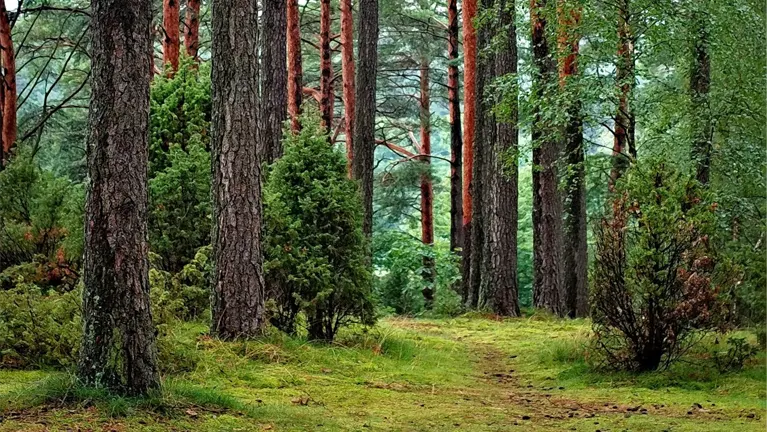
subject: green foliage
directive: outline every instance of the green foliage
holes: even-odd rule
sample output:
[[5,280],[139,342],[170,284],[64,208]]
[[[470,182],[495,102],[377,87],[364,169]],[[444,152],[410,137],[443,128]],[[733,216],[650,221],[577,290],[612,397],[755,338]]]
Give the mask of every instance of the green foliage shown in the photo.
[[196,250],[210,242],[211,225],[209,132],[211,103],[210,98],[210,72],[206,66],[199,71],[190,59],[183,58],[178,72],[172,78],[158,77],[153,81],[151,96],[151,109],[150,178],[149,185],[150,199],[149,228],[151,249],[162,257],[163,268],[176,273],[193,258]]
[[210,243],[211,222],[210,179],[210,155],[200,144],[189,142],[185,150],[174,144],[168,154],[169,165],[149,181],[150,198],[149,229],[151,249],[162,258],[163,268],[173,271],[178,271],[193,258],[196,250],[202,246]]
[[37,168],[25,154],[21,152],[0,173],[0,187],[3,192],[0,196],[0,270],[25,263],[37,262],[40,266],[38,278],[27,282],[43,283],[47,285],[58,285],[71,282],[72,271],[76,271],[83,253],[83,213],[84,191],[82,186]]
[[362,208],[356,183],[347,178],[346,163],[342,155],[328,144],[328,137],[319,126],[316,116],[306,116],[302,122],[302,132],[288,135],[285,144],[285,154],[272,167],[264,189],[266,238],[265,251],[265,268],[276,306],[274,324],[291,333],[297,312],[303,311],[307,319],[309,335],[311,339],[332,340],[339,328],[352,322],[373,323],[373,308],[371,300],[371,277],[366,257],[367,244],[362,233]]
[[[422,291],[426,286],[434,290],[435,299],[431,314],[452,316],[457,315],[462,311],[460,296],[453,290],[460,279],[459,258],[451,252],[446,241],[439,240],[431,247],[425,245],[418,239],[399,231],[389,231],[376,235],[374,245],[374,265],[381,270],[375,279],[375,294],[379,307],[400,314],[412,315],[424,312],[425,305]],[[435,264],[435,279],[432,284],[424,279],[423,256],[433,257]]]
[[[153,309],[153,318],[156,323],[170,323],[176,320],[188,321],[205,319],[209,313],[210,301],[210,294],[209,283],[212,272],[211,246],[209,245],[201,248],[197,251],[193,260],[176,273],[171,273],[153,266],[149,272]],[[153,262],[160,258],[153,254]]]
[[714,226],[714,207],[694,178],[676,171],[664,161],[650,161],[635,166],[624,177],[606,215],[595,228],[597,240],[595,261],[592,273],[592,305],[596,347],[609,366],[628,370],[645,371],[668,366],[688,348],[696,331],[719,329],[725,317],[725,310],[720,293],[723,287],[714,277],[717,258],[708,241]]
[[27,283],[20,283],[10,290],[3,290],[0,296],[0,367],[41,367],[45,366],[66,367],[75,364],[82,331],[80,316],[80,290],[74,290],[64,293],[53,291],[44,292],[37,286]]
[[713,351],[712,359],[720,372],[726,372],[736,370],[741,370],[746,362],[754,357],[759,352],[758,347],[750,343],[743,337],[734,337],[727,338],[727,351]]

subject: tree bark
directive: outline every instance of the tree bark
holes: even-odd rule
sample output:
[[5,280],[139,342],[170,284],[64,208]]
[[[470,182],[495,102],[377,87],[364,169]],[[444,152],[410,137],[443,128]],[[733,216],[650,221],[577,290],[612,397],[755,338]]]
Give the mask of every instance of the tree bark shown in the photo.
[[449,61],[448,72],[448,100],[451,158],[450,181],[451,206],[450,215],[451,219],[450,236],[450,250],[457,252],[463,245],[463,221],[462,178],[462,136],[459,79],[459,72],[457,63],[459,46],[458,37],[458,15],[457,0],[448,0],[448,57]]
[[690,95],[692,108],[693,136],[691,151],[692,159],[694,163],[697,180],[704,185],[709,184],[713,133],[713,126],[709,102],[709,95],[711,83],[709,45],[709,35],[705,12],[700,10],[694,10],[694,15],[692,21],[694,25],[693,46],[693,64],[690,81]]
[[353,25],[352,4],[351,0],[341,0],[341,39],[343,92],[342,92],[344,107],[344,127],[347,157],[347,169],[350,177],[352,177],[353,137],[353,133],[355,110],[355,83],[354,66]]
[[286,48],[287,17],[286,4],[285,0],[263,0],[261,39],[262,70],[261,95],[260,136],[266,161],[270,163],[282,156],[282,131],[283,123],[287,117],[287,104],[288,100],[287,87],[288,82]]
[[185,23],[185,35],[184,39],[185,49],[188,56],[196,60],[199,60],[198,56],[199,42],[199,27],[200,23],[199,19],[200,13],[200,0],[187,0]]
[[[518,149],[518,122],[517,95],[505,95],[514,100],[507,117],[496,120],[496,139],[492,142],[489,154],[490,162],[488,166],[490,180],[488,187],[489,204],[486,218],[488,227],[486,237],[488,256],[488,286],[490,290],[488,297],[489,307],[497,314],[503,316],[520,316],[518,296],[517,267],[518,185],[517,155]],[[498,0],[498,32],[504,44],[497,49],[495,61],[495,76],[500,77],[517,73],[517,51],[514,0]]]
[[91,94],[87,156],[90,181],[86,204],[85,251],[83,305],[83,338],[78,366],[78,378],[88,386],[104,387],[130,395],[144,395],[160,386],[156,357],[155,332],[151,316],[148,278],[147,205],[148,200],[147,177],[149,125],[152,3],[148,0],[94,0],[91,4]]
[[611,188],[629,166],[630,158],[637,158],[634,136],[635,119],[631,104],[632,93],[635,78],[634,49],[634,40],[630,23],[630,17],[629,0],[618,0],[618,31],[619,45],[617,54],[616,73],[616,84],[618,95],[618,103],[616,115],[614,119],[614,142],[612,154],[613,160],[610,183]]
[[534,65],[533,78],[533,101],[534,99],[532,130],[533,154],[533,194],[534,263],[533,302],[535,307],[545,309],[561,317],[565,311],[564,303],[562,257],[563,238],[562,227],[562,204],[558,191],[557,160],[560,152],[555,125],[542,111],[550,98],[556,82],[557,67],[551,55],[547,35],[547,22],[545,16],[546,0],[532,0],[530,10],[531,16],[533,61]]
[[373,197],[373,180],[375,139],[376,85],[378,28],[378,0],[360,0],[359,4],[358,51],[358,59],[356,75],[356,99],[353,145],[353,178],[360,182],[362,200],[364,209],[363,232],[370,239],[372,233]]
[[477,0],[464,0],[462,7],[464,58],[464,106],[462,155],[463,159],[462,170],[462,211],[463,237],[464,247],[462,252],[463,300],[466,303],[470,301],[470,273],[472,254],[472,227],[471,223],[473,216],[472,187],[472,178],[474,161],[475,117],[476,91],[475,87],[476,79],[477,37],[474,25],[474,21],[477,14]]
[[[421,159],[425,166],[430,167],[431,143],[431,124],[429,74],[429,63],[427,59],[422,59],[420,66],[420,136],[421,146],[420,153],[424,155]],[[421,177],[421,215],[422,243],[431,250],[434,243],[433,191],[431,173],[427,169]],[[434,300],[435,260],[431,254],[423,256],[423,274],[425,286],[422,291],[427,309],[431,309]]]
[[170,64],[170,69],[165,71],[167,76],[172,76],[178,69],[179,63],[180,41],[180,31],[179,27],[180,13],[180,9],[179,0],[163,0],[163,29],[164,33],[163,42],[163,60],[164,68],[168,68]]
[[213,3],[212,24],[213,31],[212,48],[212,117],[213,227],[212,238],[214,261],[212,316],[211,333],[224,340],[260,335],[264,324],[264,280],[262,269],[261,233],[262,229],[261,165],[267,155],[260,153],[265,149],[253,144],[258,142],[258,27],[257,0],[231,0]]
[[568,102],[565,108],[567,115],[564,134],[564,145],[567,168],[565,174],[564,262],[564,280],[566,296],[565,300],[568,317],[585,317],[589,314],[587,276],[587,230],[586,195],[582,116],[580,100],[576,91],[576,82],[578,78],[579,32],[581,9],[579,5],[567,0],[559,0],[558,9],[558,46],[560,53],[559,75],[561,90],[569,96],[563,99]]
[[5,166],[8,162],[11,150],[16,145],[17,127],[17,97],[16,74],[15,55],[9,18],[6,7],[3,3],[0,7],[0,50],[1,48],[0,59],[2,61],[3,75],[3,83],[1,91],[2,95],[2,106],[0,107],[2,116],[2,124],[0,132],[0,140],[2,140],[2,165]]
[[330,38],[331,16],[330,0],[320,0],[320,33],[319,37],[321,62],[320,63],[320,92],[321,96],[320,109],[323,124],[327,132],[331,132],[333,117],[333,74],[331,58]]
[[298,131],[300,127],[299,117],[301,110],[303,86],[303,77],[300,26],[300,20],[298,4],[298,0],[287,0],[287,41],[288,75],[287,89],[288,97],[288,114],[291,120],[292,128],[294,132]]
[[[477,59],[476,70],[475,93],[480,96],[475,98],[474,115],[475,121],[473,151],[474,155],[471,185],[472,213],[470,236],[470,255],[462,258],[469,261],[469,290],[467,306],[473,308],[486,306],[490,289],[488,274],[489,245],[486,241],[487,221],[486,217],[490,198],[487,191],[490,182],[489,161],[489,153],[495,140],[496,128],[495,120],[491,112],[492,104],[485,95],[486,87],[491,84],[494,77],[494,53],[490,51],[494,28],[491,23],[485,22],[477,31],[477,52],[481,51],[485,54]],[[482,0],[480,16],[492,8],[494,0]]]

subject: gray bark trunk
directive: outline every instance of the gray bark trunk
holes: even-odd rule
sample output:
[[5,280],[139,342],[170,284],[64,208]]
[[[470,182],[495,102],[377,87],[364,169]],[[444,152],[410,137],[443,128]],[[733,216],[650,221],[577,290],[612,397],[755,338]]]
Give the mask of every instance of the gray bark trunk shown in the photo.
[[213,3],[212,22],[213,31],[212,50],[212,115],[213,227],[212,240],[215,266],[213,280],[212,322],[211,329],[213,334],[222,339],[246,338],[260,335],[264,322],[264,280],[262,269],[261,233],[262,229],[261,166],[266,157],[265,150],[259,144],[257,110],[259,105],[258,90],[258,63],[257,0],[231,0]]

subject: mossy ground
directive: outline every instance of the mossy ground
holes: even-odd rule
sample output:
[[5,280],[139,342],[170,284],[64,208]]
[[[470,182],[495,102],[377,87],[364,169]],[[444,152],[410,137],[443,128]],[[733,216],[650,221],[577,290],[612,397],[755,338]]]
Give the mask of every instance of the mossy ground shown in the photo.
[[0,431],[310,431],[436,431],[457,430],[480,431],[740,431],[764,431],[766,427],[766,372],[764,351],[740,371],[720,375],[706,359],[706,344],[669,371],[641,375],[595,372],[584,360],[584,348],[590,323],[534,317],[498,321],[480,316],[451,319],[385,319],[375,329],[346,331],[334,345],[317,345],[275,334],[247,343],[222,343],[206,337],[204,324],[183,324],[176,327],[174,339],[196,366],[187,371],[166,376],[164,392],[153,399],[136,401],[65,387],[72,381],[63,373],[32,371],[0,371]]

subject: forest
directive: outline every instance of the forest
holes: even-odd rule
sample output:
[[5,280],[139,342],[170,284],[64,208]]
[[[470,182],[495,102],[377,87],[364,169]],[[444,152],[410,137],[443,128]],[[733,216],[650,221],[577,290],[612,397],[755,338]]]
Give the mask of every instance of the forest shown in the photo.
[[3,0],[0,9],[0,431],[765,431],[767,426],[766,329],[766,63],[766,3],[760,0]]

